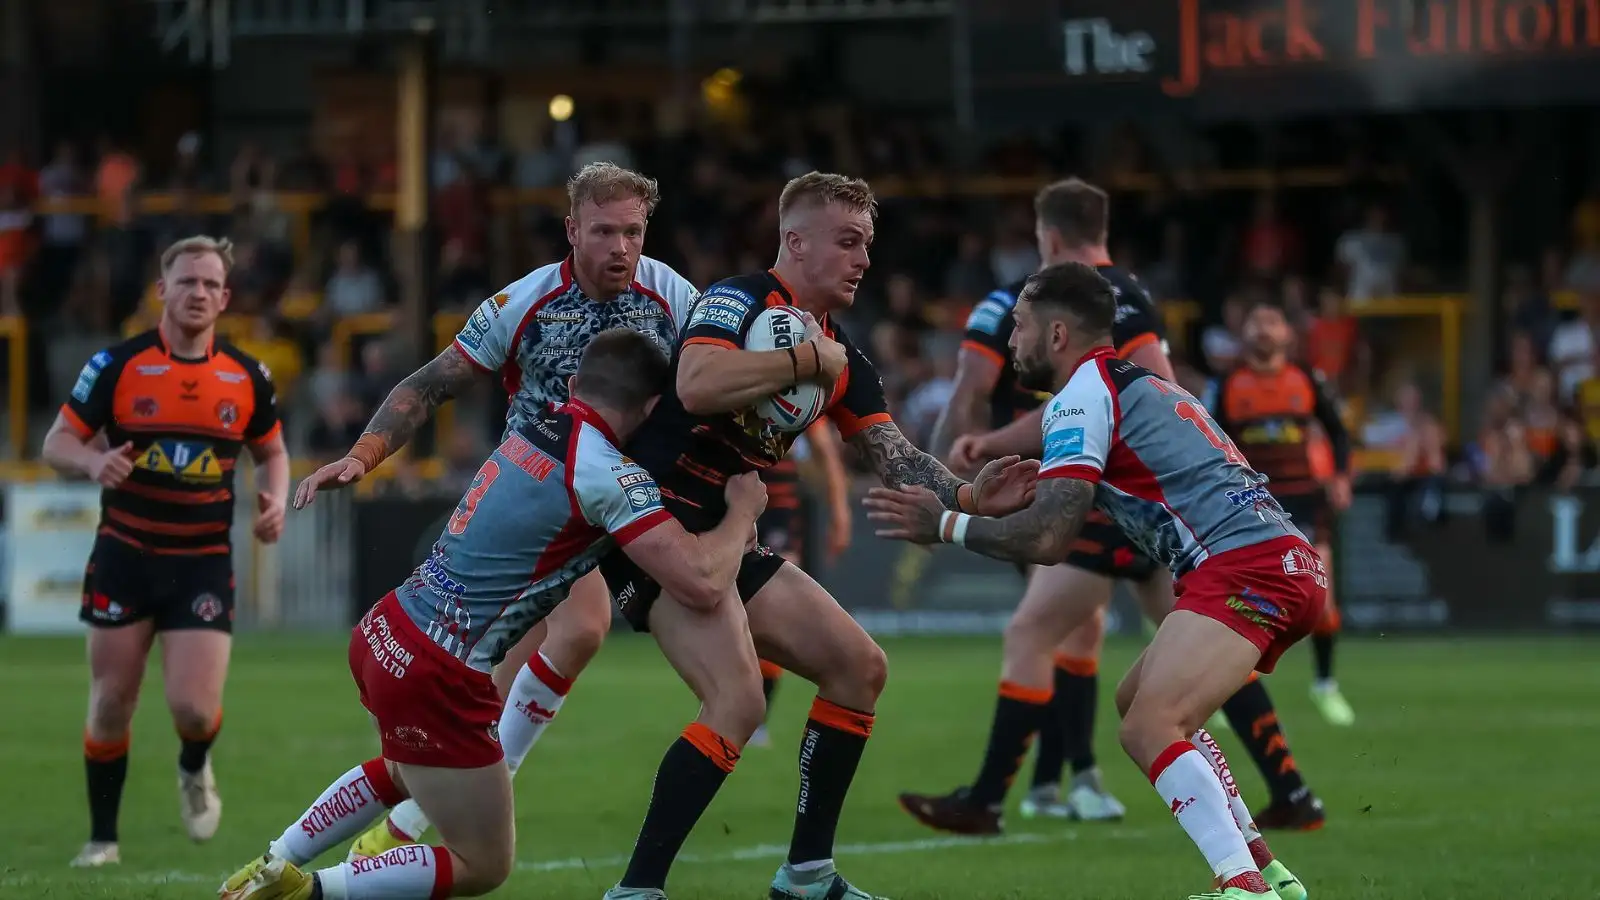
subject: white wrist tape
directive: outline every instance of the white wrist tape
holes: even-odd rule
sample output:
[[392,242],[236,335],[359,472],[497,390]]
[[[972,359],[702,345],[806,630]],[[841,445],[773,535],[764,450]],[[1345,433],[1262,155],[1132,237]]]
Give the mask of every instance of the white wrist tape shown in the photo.
[[939,527],[939,537],[942,542],[964,546],[965,537],[971,518],[968,514],[952,511],[945,511],[941,516]]

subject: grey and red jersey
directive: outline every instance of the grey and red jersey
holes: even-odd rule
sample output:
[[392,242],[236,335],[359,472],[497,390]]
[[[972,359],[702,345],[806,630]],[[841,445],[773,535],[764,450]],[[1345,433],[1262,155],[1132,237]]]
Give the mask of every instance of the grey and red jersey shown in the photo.
[[1118,357],[1109,345],[1087,354],[1044,410],[1042,478],[1077,478],[1097,484],[1095,506],[1113,520],[1141,550],[1180,577],[1218,553],[1288,537],[1303,537],[1265,486],[1267,478],[1257,473],[1213,420],[1202,403],[1180,387]]
[[535,270],[479,305],[455,339],[456,347],[479,368],[500,376],[509,400],[506,435],[519,425],[540,415],[551,405],[568,401],[567,379],[574,374],[588,343],[603,330],[621,327],[638,331],[653,339],[666,355],[674,352],[683,323],[699,295],[694,287],[666,264],[641,256],[632,283],[616,297],[601,301],[586,296],[575,279],[570,258]]
[[426,559],[395,593],[401,607],[427,638],[472,669],[488,672],[518,640],[566,598],[573,582],[594,568],[605,553],[670,520],[653,477],[617,449],[618,441],[600,416],[581,402],[573,401],[516,424],[480,469]]

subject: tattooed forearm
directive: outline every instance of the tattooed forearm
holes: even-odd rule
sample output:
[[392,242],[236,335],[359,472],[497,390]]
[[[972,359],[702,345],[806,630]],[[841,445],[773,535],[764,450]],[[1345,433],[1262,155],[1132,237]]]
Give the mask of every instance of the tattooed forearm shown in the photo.
[[953,474],[934,457],[912,445],[893,422],[884,422],[870,426],[851,438],[850,442],[869,462],[887,487],[923,486],[931,490],[948,509],[958,509],[957,491],[965,482]]
[[1096,487],[1089,482],[1070,478],[1052,478],[1040,480],[1034,501],[1029,507],[1003,518],[972,518],[967,529],[964,545],[969,549],[997,559],[1041,565],[1053,565],[1063,562],[1093,503]]
[[476,378],[479,370],[455,347],[451,346],[421,368],[404,379],[391,391],[368,424],[366,431],[384,439],[391,454],[407,443],[442,403],[456,396]]

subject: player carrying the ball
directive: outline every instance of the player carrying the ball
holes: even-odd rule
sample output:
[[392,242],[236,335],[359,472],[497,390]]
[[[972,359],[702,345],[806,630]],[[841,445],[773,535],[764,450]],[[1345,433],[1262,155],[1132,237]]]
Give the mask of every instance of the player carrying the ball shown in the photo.
[[[823,410],[890,487],[922,486],[948,508],[981,511],[1017,502],[1030,477],[1013,459],[994,461],[969,485],[909,442],[890,418],[878,372],[829,315],[850,306],[868,265],[877,203],[865,181],[814,172],[789,181],[779,200],[780,251],[775,265],[767,271],[727,279],[708,288],[691,313],[673,363],[672,388],[628,446],[629,454],[659,478],[664,505],[693,533],[713,527],[724,516],[723,484],[733,476],[768,468],[784,457],[794,440]],[[818,686],[799,749],[800,791],[791,846],[768,891],[773,900],[859,900],[870,896],[847,883],[834,869],[834,837],[845,799],[872,730],[876,703],[888,675],[885,654],[825,589],[770,549],[758,545],[744,554],[734,592],[708,611],[659,600],[665,586],[627,558],[613,553],[600,566],[623,614],[634,628],[652,632],[663,652],[703,704],[699,716],[664,756],[632,858],[608,900],[660,900],[678,850],[737,762],[766,711],[757,655]]]
[[1171,382],[1116,356],[1111,339],[1116,303],[1112,286],[1090,266],[1070,263],[1045,268],[1029,280],[1015,307],[1016,328],[1009,340],[1023,384],[1057,392],[1043,413],[1044,455],[1034,496],[1008,515],[991,517],[952,512],[927,488],[874,489],[866,502],[882,536],[922,543],[951,542],[996,559],[1050,565],[1065,559],[1091,508],[1103,511],[1149,555],[1174,571],[1176,604],[1116,691],[1123,745],[1213,868],[1215,891],[1194,896],[1219,900],[1279,900],[1278,885],[1297,898],[1306,895],[1299,881],[1271,855],[1237,789],[1225,758],[1202,724],[1256,671],[1271,672],[1279,656],[1314,627],[1325,605],[1327,577],[1321,560],[1246,460],[1197,400]]
[[[664,508],[654,479],[617,448],[647,416],[668,373],[668,357],[646,336],[631,328],[605,330],[589,342],[570,384],[570,402],[519,419],[478,472],[430,553],[409,579],[373,606],[352,633],[348,659],[362,698],[380,733],[382,754],[344,773],[259,857],[230,877],[218,892],[223,900],[422,900],[486,894],[504,882],[513,868],[515,844],[512,785],[496,726],[503,703],[489,673],[513,645],[569,596],[570,587],[613,547],[674,595],[659,605],[709,614],[725,601],[767,495],[756,474],[742,474],[719,486],[722,518],[699,535],[689,534]],[[416,801],[445,841],[441,848],[412,843],[310,873],[298,868],[358,834],[407,797]],[[703,727],[686,735],[716,753],[716,737]]]

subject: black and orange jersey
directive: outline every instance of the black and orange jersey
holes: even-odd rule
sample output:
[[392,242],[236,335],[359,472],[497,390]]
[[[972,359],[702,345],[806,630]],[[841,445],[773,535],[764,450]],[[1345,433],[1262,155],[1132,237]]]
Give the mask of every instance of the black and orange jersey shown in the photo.
[[1214,418],[1245,456],[1255,470],[1268,476],[1273,495],[1293,495],[1320,491],[1327,467],[1319,458],[1319,445],[1324,436],[1332,453],[1335,473],[1348,473],[1350,460],[1350,438],[1333,397],[1321,376],[1297,364],[1287,362],[1274,370],[1260,370],[1242,364],[1217,382],[1209,405]]
[[[656,477],[664,495],[719,513],[723,508],[722,486],[731,475],[768,469],[784,460],[800,432],[784,432],[771,427],[752,408],[700,417],[686,411],[674,387],[664,392],[658,405],[629,442],[628,454]],[[675,386],[682,349],[697,343],[742,350],[747,333],[757,317],[770,306],[794,304],[792,293],[771,270],[723,280],[705,291],[691,312],[673,359],[671,379]],[[890,421],[881,380],[874,366],[827,315],[819,321],[825,333],[846,347],[847,365],[828,398],[826,413],[846,440],[872,425]]]
[[[1000,367],[1000,373],[991,397],[991,427],[1000,428],[1050,400],[1051,392],[1032,391],[1019,385],[1009,343],[1015,327],[1014,308],[1026,280],[991,292],[972,309],[967,322],[962,348],[979,353]],[[1164,330],[1152,298],[1135,276],[1115,266],[1101,265],[1096,269],[1112,286],[1117,302],[1112,338],[1119,356],[1125,358],[1139,347],[1164,341]]]
[[768,490],[768,509],[797,509],[800,504],[800,476],[798,464],[793,457],[787,456],[771,466],[761,470],[761,478]]
[[131,441],[136,454],[131,474],[119,487],[103,491],[99,533],[148,552],[172,555],[214,554],[229,552],[235,463],[245,443],[263,444],[280,434],[274,387],[265,367],[226,342],[217,341],[202,359],[174,356],[157,329],[150,330],[95,354],[82,370],[60,414],[84,441],[103,429],[112,448]]

